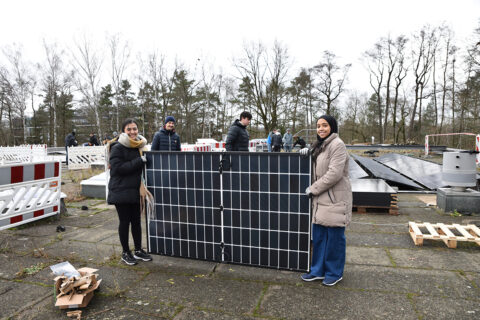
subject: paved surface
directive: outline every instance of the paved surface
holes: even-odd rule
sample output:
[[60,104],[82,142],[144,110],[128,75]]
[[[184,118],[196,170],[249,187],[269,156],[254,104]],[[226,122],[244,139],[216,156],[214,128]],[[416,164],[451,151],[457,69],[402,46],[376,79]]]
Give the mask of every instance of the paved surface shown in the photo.
[[[425,204],[436,200],[430,195],[401,194],[399,198],[400,216],[354,214],[352,224],[347,230],[347,263],[343,281],[333,288],[324,287],[319,282],[307,283],[300,281],[300,273],[159,256],[154,256],[154,261],[141,263],[133,267],[120,263],[120,248],[117,233],[117,219],[115,209],[99,199],[67,204],[69,214],[57,221],[52,219],[14,229],[0,232],[0,318],[25,319],[66,319],[66,311],[54,308],[53,277],[48,266],[63,261],[68,261],[78,268],[83,266],[96,267],[103,282],[89,305],[83,309],[82,318],[90,319],[365,319],[480,319],[480,247],[474,244],[459,243],[458,249],[449,249],[441,242],[426,240],[423,247],[415,247],[408,233],[407,221],[458,223],[480,221],[480,217],[450,217]],[[60,234],[55,231],[58,224],[66,226],[66,231]],[[88,205],[89,211],[81,211],[81,205]]]

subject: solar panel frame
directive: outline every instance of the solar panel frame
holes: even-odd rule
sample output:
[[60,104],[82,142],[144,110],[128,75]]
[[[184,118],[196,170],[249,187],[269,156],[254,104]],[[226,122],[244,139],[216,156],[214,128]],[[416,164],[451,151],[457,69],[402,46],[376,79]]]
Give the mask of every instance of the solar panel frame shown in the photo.
[[[310,185],[311,177],[311,158],[302,158],[296,153],[204,152],[147,152],[146,185],[154,196],[156,212],[147,221],[148,250],[152,253],[204,260],[234,263],[289,270],[308,271],[310,267],[311,200],[304,194],[304,189]],[[229,166],[224,165],[229,159]]]

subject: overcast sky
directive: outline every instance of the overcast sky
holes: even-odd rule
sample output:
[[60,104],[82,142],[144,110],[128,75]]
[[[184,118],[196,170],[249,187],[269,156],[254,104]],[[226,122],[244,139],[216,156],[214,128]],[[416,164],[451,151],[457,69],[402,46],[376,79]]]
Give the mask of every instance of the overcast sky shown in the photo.
[[261,41],[270,46],[275,39],[286,45],[294,62],[293,70],[318,63],[324,50],[330,50],[342,59],[343,63],[353,63],[349,87],[356,87],[362,90],[368,90],[367,78],[359,59],[362,53],[371,47],[379,38],[390,34],[394,37],[400,34],[410,35],[426,24],[437,25],[445,23],[453,29],[459,46],[464,47],[465,41],[479,25],[480,11],[480,0],[318,0],[314,1],[300,0],[289,1],[279,0],[184,0],[166,1],[84,0],[80,1],[58,0],[5,0],[1,2],[0,37],[0,46],[16,43],[23,44],[26,58],[36,61],[43,60],[42,39],[70,46],[73,38],[85,34],[96,39],[97,45],[106,47],[104,39],[106,34],[122,34],[129,42],[135,58],[137,52],[147,53],[157,50],[173,60],[175,56],[187,66],[192,66],[198,58],[212,62],[227,72],[234,72],[231,66],[232,57],[240,52],[245,41]]

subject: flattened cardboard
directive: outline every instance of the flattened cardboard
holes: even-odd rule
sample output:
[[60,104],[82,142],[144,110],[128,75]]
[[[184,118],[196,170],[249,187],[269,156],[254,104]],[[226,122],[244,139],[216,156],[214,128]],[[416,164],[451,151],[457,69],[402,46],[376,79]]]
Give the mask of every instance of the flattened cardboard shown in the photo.
[[[74,308],[81,308],[86,307],[92,298],[94,294],[94,290],[98,288],[102,280],[97,280],[96,277],[91,275],[99,269],[84,267],[77,270],[82,276],[89,275],[91,276],[91,282],[92,286],[80,294],[77,293],[72,295],[65,295],[57,298],[55,305],[61,309]],[[60,287],[63,281],[67,278],[63,276],[59,276],[54,279],[55,283],[55,288],[57,297],[60,293]]]

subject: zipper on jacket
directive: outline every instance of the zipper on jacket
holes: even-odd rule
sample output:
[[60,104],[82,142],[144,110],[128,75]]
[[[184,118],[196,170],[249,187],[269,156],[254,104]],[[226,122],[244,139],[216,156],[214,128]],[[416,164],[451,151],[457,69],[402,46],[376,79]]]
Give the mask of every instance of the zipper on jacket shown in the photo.
[[171,136],[169,133],[169,151],[171,151]]
[[333,205],[334,202],[330,194],[330,189],[328,189],[327,192],[330,199]]

